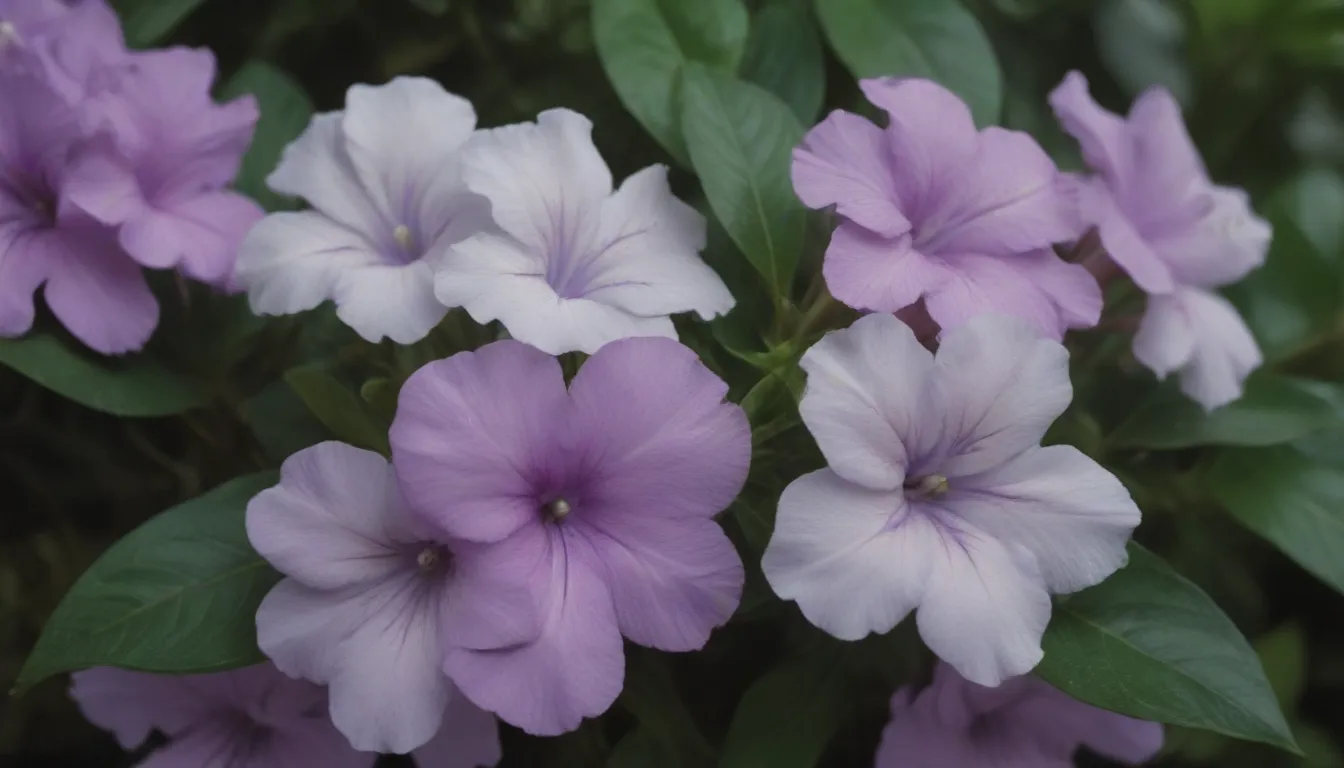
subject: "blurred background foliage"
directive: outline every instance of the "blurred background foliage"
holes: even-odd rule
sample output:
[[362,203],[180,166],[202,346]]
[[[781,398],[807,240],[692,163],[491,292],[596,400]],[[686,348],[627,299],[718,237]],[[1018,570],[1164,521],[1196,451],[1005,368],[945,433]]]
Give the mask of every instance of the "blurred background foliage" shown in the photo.
[[[166,312],[149,354],[106,366],[71,356],[45,389],[23,375],[69,353],[49,336],[0,345],[0,683],[12,681],[46,618],[77,576],[112,542],[153,514],[238,475],[274,465],[292,450],[332,433],[373,446],[384,439],[401,373],[470,339],[431,339],[408,348],[360,345],[327,313],[262,323],[241,302],[167,280],[156,286]],[[1003,124],[1033,133],[1064,168],[1080,168],[1076,146],[1057,129],[1044,97],[1069,68],[1084,70],[1101,102],[1120,112],[1145,87],[1162,83],[1178,97],[1215,181],[1247,187],[1277,232],[1269,263],[1232,292],[1278,371],[1301,377],[1296,387],[1344,380],[1344,0],[966,0],[990,39],[1003,72]],[[1344,601],[1344,546],[1344,488],[1344,433],[1316,428],[1344,411],[1344,400],[1318,389],[1333,415],[1285,424],[1274,405],[1297,396],[1271,381],[1227,415],[1199,421],[1126,358],[1127,335],[1104,328],[1071,337],[1079,402],[1054,435],[1104,459],[1134,490],[1146,514],[1140,539],[1209,593],[1255,644],[1306,757],[1173,727],[1160,765],[1344,767]],[[618,178],[654,161],[677,165],[622,106],[595,53],[589,0],[119,0],[131,44],[207,46],[219,56],[221,97],[252,91],[263,103],[263,125],[237,185],[272,208],[288,206],[260,181],[313,111],[340,109],[347,86],[412,73],[430,76],[474,102],[483,127],[532,118],[543,108],[567,105],[594,120],[596,141]],[[869,765],[892,688],[918,674],[900,665],[919,654],[906,628],[847,647],[845,671],[805,656],[757,681],[781,647],[831,644],[788,607],[782,623],[735,622],[698,655],[670,660],[634,649],[625,693],[612,716],[559,739],[537,740],[506,732],[506,766],[666,767],[703,764],[732,729],[754,729],[775,738],[781,751],[805,747],[807,730],[839,728],[819,764],[838,767]],[[808,120],[834,107],[865,111],[852,77],[807,25],[788,26],[784,17],[814,12],[803,0],[756,0],[747,60],[751,73]],[[0,752],[5,764],[130,765],[109,737],[84,724],[56,681],[0,703]],[[772,443],[767,487],[777,488],[813,460],[806,437]],[[804,702],[792,720],[743,722],[732,717],[747,688],[747,697]],[[736,511],[734,535],[758,552],[770,522],[763,510]],[[163,382],[151,401],[122,390],[127,375]],[[758,46],[759,30],[770,25],[799,35],[782,46]],[[795,381],[751,389],[753,404],[786,394]],[[1266,509],[1299,509],[1297,530],[1285,530]],[[1252,531],[1272,541],[1298,540],[1295,563]],[[763,601],[760,580],[749,583],[744,616]],[[857,674],[868,682],[855,690],[834,683]],[[722,765],[763,765],[731,756]]]

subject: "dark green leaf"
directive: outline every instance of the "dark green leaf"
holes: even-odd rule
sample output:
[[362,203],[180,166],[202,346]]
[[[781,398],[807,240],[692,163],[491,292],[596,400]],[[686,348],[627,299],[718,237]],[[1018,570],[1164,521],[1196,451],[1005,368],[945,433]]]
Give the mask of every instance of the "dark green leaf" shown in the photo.
[[687,62],[695,61],[726,72],[736,71],[748,36],[749,19],[741,0],[593,0],[592,15],[594,39],[601,62],[622,103],[674,158],[683,164],[689,163],[677,106],[678,72]]
[[743,697],[734,715],[723,749],[720,768],[813,768],[837,730],[852,716],[854,708],[853,691],[844,669],[830,656],[820,654],[800,659],[772,670],[756,681]]
[[693,165],[702,182],[710,206],[730,236],[779,297],[788,297],[804,235],[805,211],[793,193],[789,177],[792,148],[800,141],[804,130],[787,106],[768,91],[699,65],[689,64],[683,69],[683,103],[682,124]]
[[0,364],[11,368],[44,387],[94,410],[125,417],[150,417],[176,414],[204,404],[209,398],[206,388],[194,381],[164,368],[150,358],[137,356],[124,360],[110,360],[104,365],[72,350],[56,338],[37,332],[21,339],[0,339]]
[[666,743],[649,730],[642,727],[637,727],[619,741],[608,758],[607,768],[683,768],[676,755],[668,750]]
[[52,675],[95,666],[112,666],[158,673],[200,673],[243,666],[264,660],[255,642],[255,612],[262,598],[281,577],[249,546],[244,523],[246,504],[257,492],[276,483],[276,474],[267,472],[238,478],[156,516],[109,548],[77,581],[53,613],[19,675],[15,689],[24,689]]
[[828,40],[839,58],[859,78],[886,76],[922,77],[936,80],[960,96],[969,104],[977,122],[982,125],[993,124],[999,120],[1002,97],[1002,77],[990,41],[974,16],[957,0],[815,0],[815,6]]
[[1093,27],[1098,53],[1108,70],[1130,95],[1136,95],[1148,87],[1155,85],[1166,87],[1181,104],[1189,104],[1192,88],[1191,76],[1184,50],[1186,33],[1181,11],[1171,0],[1111,0],[1099,7],[1093,19]]
[[1294,710],[1304,688],[1306,669],[1306,647],[1302,628],[1294,622],[1289,622],[1268,633],[1257,638],[1254,645],[1268,679],[1282,707],[1288,711]]
[[1337,422],[1333,406],[1313,392],[1310,386],[1293,379],[1266,374],[1250,377],[1241,398],[1209,413],[1172,386],[1161,387],[1109,436],[1107,442],[1114,447],[1157,449],[1175,449],[1201,445],[1267,446],[1288,442]]
[[810,11],[804,0],[773,0],[755,13],[741,69],[742,77],[767,89],[788,104],[803,125],[815,123],[822,105],[825,87],[825,71],[822,46]]
[[1344,468],[1316,463],[1287,445],[1273,448],[1230,450],[1221,452],[1209,470],[1208,483],[1220,503],[1243,524],[1272,543],[1301,566],[1338,590],[1344,593]]
[[413,5],[429,13],[436,15],[445,15],[452,6],[452,0],[409,0]]
[[363,400],[318,365],[310,365],[288,370],[283,377],[316,418],[329,429],[336,438],[351,444],[389,454],[388,428],[372,416]]
[[235,184],[237,189],[250,196],[269,211],[288,206],[290,201],[267,188],[264,180],[275,169],[284,147],[297,138],[307,125],[315,109],[300,85],[286,73],[265,62],[253,61],[244,65],[222,89],[221,98],[232,99],[249,93],[256,98],[260,108],[260,119],[256,127],[252,143],[243,159]]
[[[621,697],[624,707],[636,717],[639,723],[637,744],[646,745],[649,741],[658,744],[663,755],[659,764],[670,767],[699,768],[713,763],[714,750],[703,737],[686,707],[668,664],[668,659],[656,651],[640,648],[628,650],[626,678]],[[634,745],[627,745],[626,750],[634,750]]]
[[1100,585],[1058,600],[1049,626],[1041,643],[1046,655],[1035,673],[1057,688],[1089,704],[1142,719],[1207,730],[1242,739],[1267,743],[1296,753],[1298,749],[1256,655],[1234,625],[1207,595],[1154,555],[1135,545],[1130,546],[1130,563]]
[[205,0],[113,0],[113,6],[121,18],[127,43],[134,48],[145,48],[162,40],[199,7],[204,4]]
[[302,449],[333,438],[329,429],[315,418],[291,386],[283,381],[274,381],[257,394],[243,403],[240,410],[244,420],[251,429],[258,443],[269,457],[278,462]]

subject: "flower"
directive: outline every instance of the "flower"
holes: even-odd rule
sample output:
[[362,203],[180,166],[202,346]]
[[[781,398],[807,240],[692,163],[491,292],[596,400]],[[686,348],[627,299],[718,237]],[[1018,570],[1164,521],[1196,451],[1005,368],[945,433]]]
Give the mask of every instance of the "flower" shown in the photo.
[[[381,455],[336,442],[325,442],[298,452],[284,462],[279,485],[259,493],[247,506],[246,525],[249,539],[260,554],[286,576],[263,600],[256,617],[259,646],[283,673],[329,685],[331,720],[358,750],[407,753],[431,741],[449,709],[473,722],[473,735],[464,743],[467,753],[486,763],[499,757],[494,718],[474,713],[439,669],[448,642],[511,644],[530,640],[533,627],[530,613],[511,609],[519,597],[498,588],[486,593],[474,575],[491,562],[477,563],[463,547],[452,553],[449,543],[410,514],[402,502],[391,468]],[[497,613],[500,620],[481,621]]]
[[340,319],[370,342],[386,337],[404,345],[422,339],[448,311],[434,296],[433,272],[443,248],[476,232],[485,221],[484,204],[470,195],[461,184],[457,153],[475,127],[475,112],[468,101],[443,90],[435,81],[418,77],[398,77],[381,86],[354,85],[347,91],[345,111],[316,115],[304,133],[288,147],[267,182],[277,192],[307,199],[314,211],[277,213],[266,217],[243,242],[236,277],[248,293],[253,310],[263,314],[289,314],[311,309],[327,299],[335,300]]
[[612,704],[623,684],[623,638],[669,652],[703,648],[712,629],[726,622],[739,603],[745,574],[739,556],[712,517],[734,499],[746,480],[751,451],[749,424],[740,407],[722,401],[728,388],[683,345],[660,337],[612,341],[587,360],[566,390],[561,368],[554,357],[510,339],[421,367],[404,385],[390,437],[396,473],[410,505],[451,539],[467,543],[515,584],[525,583],[537,624],[534,640],[511,646],[484,637],[448,649],[443,668],[472,701],[531,733],[549,735],[576,728],[583,716],[597,716]]
[[1255,215],[1243,190],[1213,185],[1184,126],[1178,104],[1166,90],[1155,86],[1137,97],[1126,120],[1101,108],[1090,96],[1085,77],[1072,71],[1050,96],[1050,102],[1064,129],[1079,141],[1085,160],[1098,173],[1073,184],[1079,214],[1088,225],[1095,225],[1106,251],[1150,297],[1134,349],[1137,358],[1161,377],[1179,371],[1182,391],[1210,410],[1239,397],[1245,377],[1262,362],[1258,347],[1234,308],[1213,289],[1236,281],[1264,262],[1272,235],[1270,225]]
[[207,50],[175,48],[133,54],[112,83],[90,98],[97,118],[110,128],[110,139],[91,143],[76,157],[66,182],[68,199],[105,225],[117,226],[120,245],[141,264],[155,268],[180,268],[188,277],[224,287],[231,280],[238,248],[244,236],[264,213],[249,197],[224,189],[236,174],[260,114],[254,97],[244,96],[222,105],[214,104],[210,92],[215,75],[215,57]]
[[1102,303],[1099,287],[1083,268],[1062,262],[1051,249],[1052,243],[1075,239],[1078,234],[1052,162],[1028,134],[992,127],[977,132],[967,105],[941,85],[922,79],[877,78],[860,82],[867,99],[888,113],[891,124],[884,130],[855,114],[837,110],[809,132],[793,155],[792,179],[797,195],[810,208],[834,207],[840,219],[824,258],[823,274],[834,297],[857,309],[892,313],[924,299],[931,316],[944,330],[957,327],[981,312],[992,311],[1024,318],[1049,337],[1059,339],[1067,328],[1090,327],[1099,319]]
[[1162,746],[1163,726],[1102,710],[1076,700],[1030,675],[1009,680],[997,688],[985,688],[966,681],[949,666],[940,664],[935,670],[932,684],[917,694],[907,688],[897,692],[891,703],[892,719],[884,730],[874,768],[994,768],[1000,766],[1020,766],[1034,768],[1073,768],[1074,754],[1081,745],[1113,760],[1136,766],[1152,758]]
[[448,306],[462,306],[480,324],[499,319],[514,338],[554,355],[576,350],[592,353],[609,340],[639,336],[676,337],[670,314],[693,311],[706,320],[726,312],[735,304],[724,283],[697,255],[705,246],[706,225],[702,216],[670,194],[665,166],[653,165],[632,175],[613,194],[611,173],[590,139],[591,122],[575,112],[559,108],[541,113],[537,121],[479,132],[462,151],[463,177],[468,188],[488,200],[495,226],[450,248],[434,282],[437,297]]
[[104,0],[0,0],[0,56],[8,56],[5,66],[21,66],[40,72],[51,86],[72,105],[76,105],[93,91],[108,83],[107,72],[115,69],[130,58],[116,14]]
[[[287,677],[267,663],[225,672],[184,676],[155,675],[102,667],[72,674],[71,694],[88,720],[112,732],[124,749],[136,749],[156,729],[171,740],[139,765],[143,768],[174,768],[221,765],[246,765],[255,768],[372,768],[378,755],[353,749],[325,716],[326,692],[321,687]],[[427,768],[475,768],[497,763],[501,753],[493,737],[492,718],[473,708],[460,708],[450,712],[438,737],[414,754],[418,763]]]
[[0,336],[18,336],[30,330],[34,320],[34,292],[44,285],[47,305],[69,331],[94,350],[110,355],[143,347],[158,322],[158,306],[136,262],[119,247],[116,230],[98,222],[70,202],[65,184],[69,169],[66,157],[88,136],[78,115],[34,69],[0,67],[0,102],[8,105],[0,117]]
[[1113,475],[1071,446],[1039,447],[1043,434],[1071,401],[1066,351],[1059,343],[1041,338],[1023,320],[987,314],[945,333],[936,357],[919,345],[909,328],[891,315],[873,314],[824,337],[805,354],[801,364],[809,379],[799,410],[829,465],[792,481],[780,499],[775,530],[762,560],[765,576],[779,597],[796,601],[809,622],[846,641],[889,630],[916,608],[918,629],[930,648],[972,682],[992,686],[1031,669],[1041,658],[1040,640],[1052,611],[1049,594],[1070,592],[1098,583],[1126,562],[1126,543],[1141,514],[1124,487]]

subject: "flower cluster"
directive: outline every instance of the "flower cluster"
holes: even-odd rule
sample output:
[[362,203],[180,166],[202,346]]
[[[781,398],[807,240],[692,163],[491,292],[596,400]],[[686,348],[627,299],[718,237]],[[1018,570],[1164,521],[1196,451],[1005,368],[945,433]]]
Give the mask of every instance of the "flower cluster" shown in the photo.
[[219,106],[210,97],[216,62],[209,51],[180,48],[134,52],[126,50],[117,18],[103,0],[0,0],[0,101],[6,105],[0,120],[0,336],[20,336],[34,323],[36,291],[43,286],[46,304],[72,334],[97,352],[121,353],[142,348],[158,323],[158,306],[141,268],[176,269],[191,278],[226,288],[231,281],[238,244],[263,212],[254,202],[225,188],[236,174],[259,114],[250,96]]

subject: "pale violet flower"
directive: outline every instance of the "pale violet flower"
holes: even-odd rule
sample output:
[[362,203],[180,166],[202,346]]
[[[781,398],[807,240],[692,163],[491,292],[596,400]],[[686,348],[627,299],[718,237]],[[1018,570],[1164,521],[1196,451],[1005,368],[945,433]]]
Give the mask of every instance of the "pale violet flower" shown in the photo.
[[453,246],[437,269],[436,294],[445,305],[463,307],[479,323],[499,320],[513,337],[553,355],[578,350],[592,354],[605,342],[627,337],[658,336],[677,338],[670,314],[694,311],[705,320],[727,312],[734,302],[724,283],[698,256],[705,243],[706,224],[702,216],[671,194],[664,166],[650,166],[628,177],[614,193],[611,173],[591,140],[591,122],[573,111],[557,109],[541,113],[536,123],[524,123],[478,132],[462,151],[462,176],[468,189],[488,199],[496,227]]
[[447,246],[476,232],[484,221],[484,205],[463,189],[458,170],[458,150],[474,130],[476,116],[470,103],[422,77],[399,77],[382,86],[356,85],[348,89],[345,111],[317,115],[304,133],[285,152],[267,184],[277,192],[306,199],[313,211],[273,213],[256,226],[242,245],[235,278],[247,291],[254,311],[264,314],[289,314],[310,309],[328,299],[335,300],[338,316],[364,338],[374,342],[385,337],[402,344],[421,340],[448,311],[433,295],[433,266]]
[[1126,119],[1101,108],[1090,96],[1086,79],[1074,71],[1051,93],[1050,102],[1064,129],[1076,138],[1095,176],[1078,180],[1073,188],[1080,217],[1095,227],[1108,254],[1149,296],[1147,309],[1134,343],[1135,356],[1161,378],[1178,371],[1183,392],[1210,410],[1240,397],[1243,379],[1263,361],[1258,347],[1238,313],[1215,289],[1239,280],[1264,262],[1272,236],[1271,225],[1255,215],[1243,190],[1212,184],[1184,124],[1179,106],[1166,90],[1155,86],[1137,97]]
[[991,686],[1032,669],[1042,656],[1040,640],[1051,614],[1050,594],[1071,592],[1098,583],[1126,562],[1125,546],[1141,515],[1122,484],[1103,468],[1071,446],[1040,447],[1041,436],[1072,400],[1066,350],[1059,343],[1041,338],[1025,320],[984,314],[944,334],[936,357],[919,344],[908,327],[889,314],[872,314],[822,338],[801,360],[809,381],[799,410],[830,466],[792,481],[780,499],[775,530],[762,561],[766,577],[778,596],[795,601],[812,624],[843,640],[888,631],[914,610],[920,633],[930,648],[972,682]]

